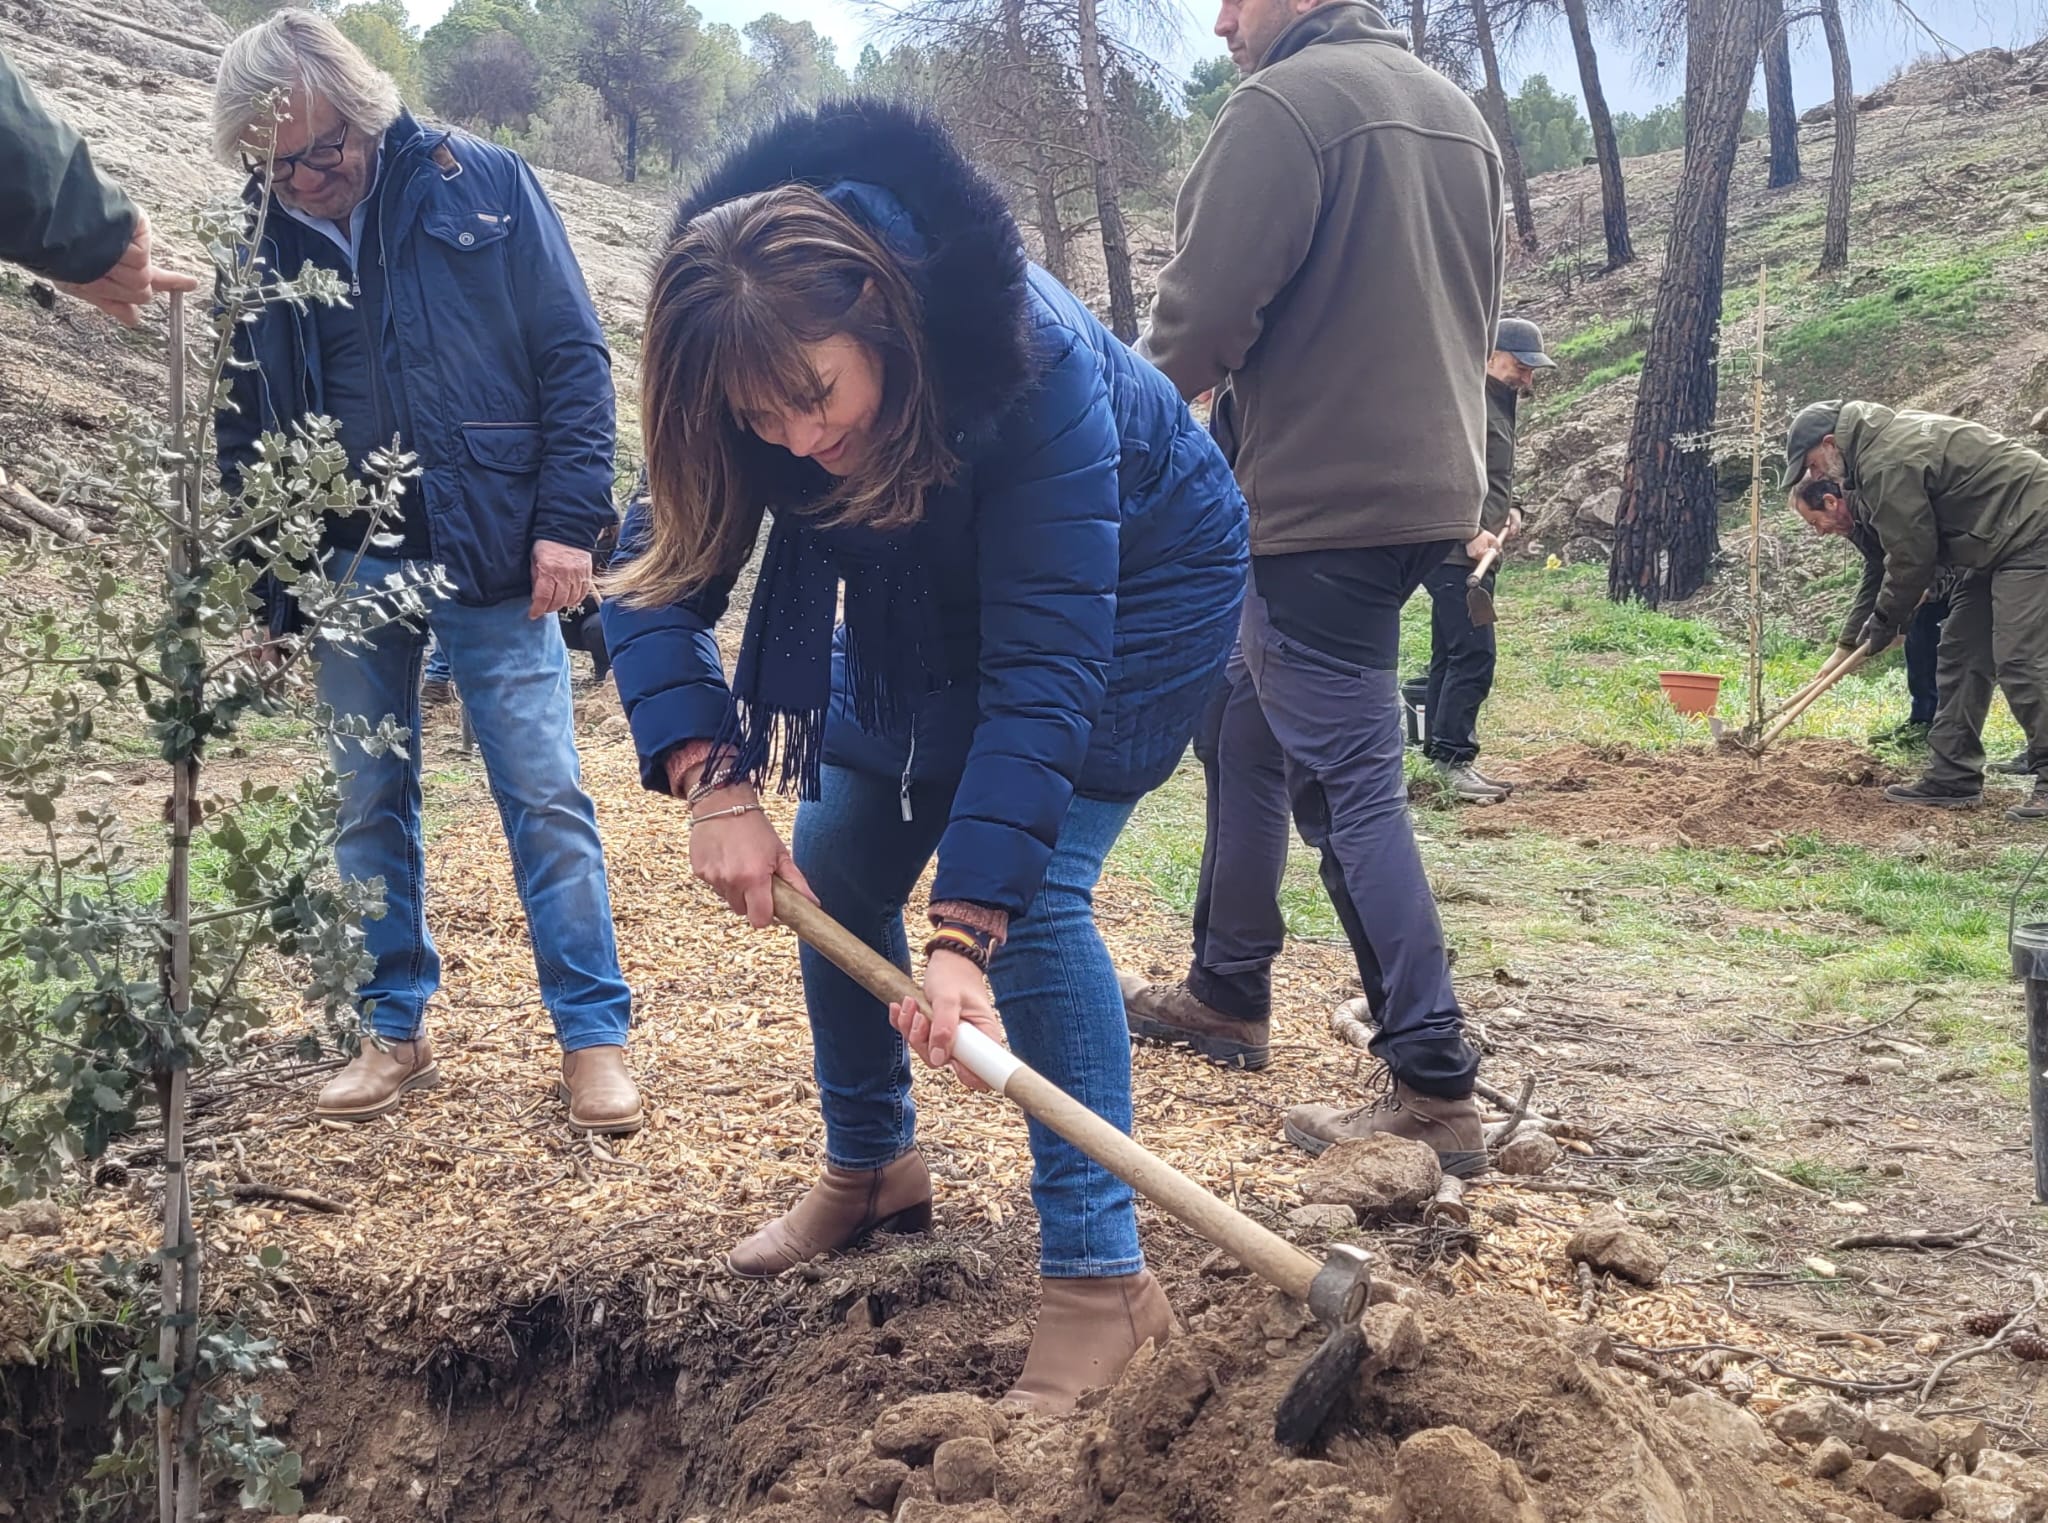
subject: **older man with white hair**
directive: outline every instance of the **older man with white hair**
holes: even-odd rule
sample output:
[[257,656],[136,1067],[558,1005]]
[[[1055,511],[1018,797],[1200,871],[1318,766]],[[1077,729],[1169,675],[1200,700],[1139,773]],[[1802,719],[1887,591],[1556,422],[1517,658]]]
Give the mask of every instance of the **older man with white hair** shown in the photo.
[[[329,519],[322,547],[332,566],[372,585],[414,563],[439,563],[453,590],[429,615],[469,710],[512,855],[543,996],[563,1050],[560,1091],[575,1129],[618,1134],[641,1125],[642,1104],[623,1060],[632,1000],[618,965],[603,852],[575,750],[567,658],[553,615],[582,601],[592,586],[592,550],[613,524],[614,401],[607,348],[562,223],[528,166],[513,153],[459,132],[426,128],[403,109],[393,84],[322,16],[285,9],[234,39],[221,62],[215,93],[215,152],[248,171],[252,200],[267,182],[278,208],[263,225],[267,268],[291,276],[310,263],[335,271],[348,289],[347,305],[271,303],[237,340],[243,361],[218,427],[223,467],[231,480],[254,459],[257,435],[320,413],[335,418],[352,470],[395,441],[420,462],[392,520],[372,526],[364,514]],[[383,880],[387,910],[364,930],[375,970],[357,992],[369,1035],[360,1054],[318,1096],[321,1119],[355,1123],[390,1111],[408,1091],[439,1082],[422,1016],[440,981],[440,963],[424,917],[418,698],[427,629],[389,626],[365,648],[314,647],[320,696],[339,716],[396,717],[414,744],[382,756],[337,739],[334,765],[344,776],[337,859],[345,877]],[[269,608],[272,637],[290,635],[295,607],[280,593]]]

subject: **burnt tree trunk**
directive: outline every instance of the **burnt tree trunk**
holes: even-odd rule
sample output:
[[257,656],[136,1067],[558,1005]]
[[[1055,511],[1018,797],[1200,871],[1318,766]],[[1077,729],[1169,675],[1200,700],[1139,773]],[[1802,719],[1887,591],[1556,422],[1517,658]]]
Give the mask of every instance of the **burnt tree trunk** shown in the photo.
[[1770,150],[1768,186],[1775,188],[1795,184],[1801,177],[1798,142],[1798,121],[1794,103],[1789,38],[1789,23],[1782,0],[1767,0],[1764,23],[1766,30],[1762,54],[1767,99]]
[[1819,268],[1824,271],[1845,268],[1848,253],[1851,198],[1855,175],[1857,111],[1849,53],[1838,0],[1821,0],[1820,11],[1831,65],[1834,99],[1833,125],[1834,139],[1823,247]]
[[1011,105],[1026,146],[1026,166],[1031,180],[1044,268],[1064,285],[1071,282],[1066,232],[1059,206],[1057,184],[1045,145],[1045,122],[1032,52],[1023,26],[1024,0],[1003,0],[1003,20],[1012,96]]
[[1613,270],[1634,261],[1618,146],[1600,79],[1597,56],[1590,29],[1585,0],[1564,0],[1600,173],[1607,268]]
[[1126,343],[1135,342],[1139,333],[1135,291],[1127,234],[1122,213],[1115,150],[1108,108],[1096,0],[1078,0],[1079,58],[1087,123],[1086,132],[1109,290],[1111,330]]
[[1471,0],[1476,38],[1484,73],[1484,83],[1480,98],[1482,110],[1501,150],[1512,206],[1517,237],[1527,249],[1536,247],[1536,231],[1524,166],[1513,131],[1500,74],[1488,0]]
[[1764,0],[1687,0],[1687,142],[1624,469],[1608,592],[1616,600],[1639,599],[1652,606],[1693,594],[1704,582],[1718,546],[1716,485],[1711,447],[1718,399],[1717,334],[1722,305],[1728,191],[1741,126],[1757,64]]

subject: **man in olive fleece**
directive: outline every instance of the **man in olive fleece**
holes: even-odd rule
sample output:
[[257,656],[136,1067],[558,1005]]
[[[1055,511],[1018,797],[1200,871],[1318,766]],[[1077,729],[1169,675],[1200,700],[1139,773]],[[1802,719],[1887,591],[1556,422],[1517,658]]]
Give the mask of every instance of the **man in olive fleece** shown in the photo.
[[[1814,403],[1797,414],[1788,435],[1785,482],[1794,511],[1819,532],[1853,537],[1859,529],[1877,539],[1883,568],[1868,568],[1853,616],[1855,644],[1881,651],[1896,642],[1943,568],[1954,568],[1955,584],[1938,654],[1937,684],[1942,697],[1929,738],[1931,762],[1922,781],[1885,790],[1893,802],[1930,807],[1970,807],[1982,801],[1982,729],[1996,681],[2026,736],[2030,756],[2048,756],[2048,458],[1973,421],[1859,401]],[[2014,820],[2048,819],[2048,793],[2038,776],[2031,800],[2006,812]],[[1848,652],[1839,648],[1822,670],[1838,665]]]
[[132,327],[140,321],[140,309],[158,292],[194,290],[196,280],[153,266],[149,223],[145,214],[94,169],[87,147],[75,132],[45,107],[0,51],[0,160],[6,167],[0,178],[0,260],[20,265]]
[[[1540,329],[1527,319],[1503,318],[1484,380],[1487,406],[1486,462],[1487,492],[1481,509],[1479,534],[1429,573],[1423,584],[1432,601],[1431,650],[1423,712],[1428,731],[1422,752],[1443,771],[1452,797],[1465,802],[1488,803],[1507,798],[1510,788],[1478,772],[1477,718],[1492,688],[1496,666],[1496,638],[1492,624],[1475,624],[1470,615],[1468,578],[1480,559],[1510,542],[1520,531],[1521,517],[1512,496],[1518,400],[1532,388],[1537,371],[1556,366],[1544,350]],[[1497,576],[1497,562],[1482,581],[1490,595]]]
[[[1454,1172],[1485,1166],[1473,1086],[1477,1065],[1450,980],[1443,935],[1407,811],[1396,671],[1401,606],[1449,551],[1474,539],[1485,489],[1485,368],[1494,343],[1505,242],[1500,154],[1472,101],[1409,53],[1405,36],[1363,0],[1223,0],[1216,28],[1246,79],[1226,102],[1176,204],[1176,243],[1140,350],[1190,398],[1220,384],[1237,475],[1250,506],[1253,562],[1240,641],[1239,728],[1224,733],[1211,817],[1232,820],[1262,777],[1280,771],[1298,829],[1322,855],[1322,878],[1346,931],[1380,1029],[1372,1045],[1391,1076],[1383,1100],[1351,1110],[1298,1106],[1285,1120],[1288,1138],[1313,1153],[1344,1137],[1391,1133],[1429,1142]],[[1274,938],[1190,970],[1220,975],[1200,986],[1239,1001],[1229,1010],[1203,1000],[1188,983],[1131,990],[1126,1009],[1135,1033],[1263,1062]],[[1210,882],[1270,889],[1271,860],[1204,863]]]

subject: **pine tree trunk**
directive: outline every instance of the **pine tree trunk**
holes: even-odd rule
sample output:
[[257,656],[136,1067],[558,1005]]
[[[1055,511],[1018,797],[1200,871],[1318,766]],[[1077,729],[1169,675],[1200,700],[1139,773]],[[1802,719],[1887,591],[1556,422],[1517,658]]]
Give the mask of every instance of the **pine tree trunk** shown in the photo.
[[1135,291],[1127,235],[1120,204],[1120,192],[1107,101],[1096,0],[1078,0],[1079,47],[1088,143],[1109,290],[1111,330],[1126,343],[1135,342],[1139,334]]
[[623,178],[626,183],[635,183],[637,179],[637,166],[639,151],[639,114],[636,110],[622,113],[624,132]]
[[1501,150],[1513,209],[1517,238],[1530,250],[1536,246],[1536,231],[1524,166],[1512,126],[1499,69],[1488,0],[1471,0],[1476,36],[1484,73],[1484,84],[1480,99],[1482,110]]
[[1018,124],[1026,142],[1026,160],[1031,179],[1045,269],[1065,285],[1071,278],[1066,232],[1059,207],[1056,181],[1045,149],[1044,120],[1032,55],[1023,25],[1023,0],[1003,0],[1005,38]]
[[1769,187],[1776,188],[1799,182],[1802,173],[1799,159],[1797,115],[1794,102],[1789,41],[1789,24],[1782,0],[1768,0],[1764,23],[1766,30],[1762,54],[1768,107],[1770,150]]
[[1823,246],[1819,269],[1836,271],[1846,266],[1849,242],[1851,199],[1855,175],[1857,112],[1849,54],[1838,0],[1821,0],[1820,11],[1831,64],[1834,99],[1834,142]]
[[1603,221],[1609,271],[1634,261],[1618,146],[1599,76],[1598,62],[1584,0],[1563,0],[1574,47],[1601,178]]
[[1609,594],[1617,601],[1637,598],[1651,605],[1689,596],[1703,584],[1718,546],[1716,485],[1711,444],[1718,397],[1716,340],[1722,305],[1728,188],[1758,55],[1764,0],[1688,0],[1688,139],[1631,430],[1609,579]]

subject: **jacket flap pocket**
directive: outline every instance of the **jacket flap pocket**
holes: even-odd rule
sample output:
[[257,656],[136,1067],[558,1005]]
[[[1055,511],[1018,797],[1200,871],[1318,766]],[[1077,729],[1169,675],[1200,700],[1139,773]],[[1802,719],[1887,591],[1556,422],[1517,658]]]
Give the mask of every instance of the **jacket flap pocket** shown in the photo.
[[470,454],[477,463],[489,469],[514,473],[535,472],[541,467],[543,453],[543,438],[538,426],[518,424],[472,424],[464,426],[464,434]]
[[511,229],[511,218],[509,214],[488,210],[466,210],[446,209],[432,212],[422,218],[422,225],[428,234],[441,242],[465,251],[482,249],[507,237]]

